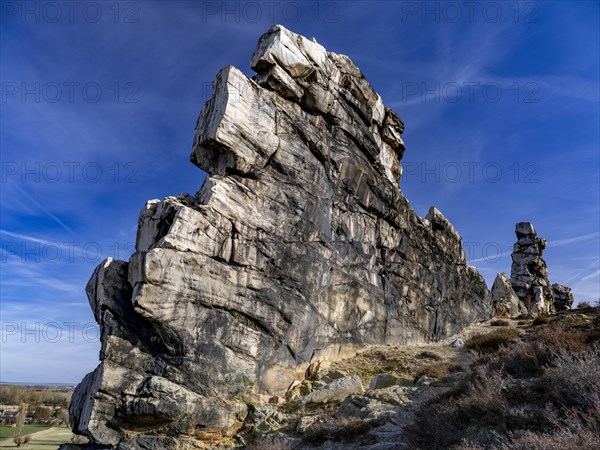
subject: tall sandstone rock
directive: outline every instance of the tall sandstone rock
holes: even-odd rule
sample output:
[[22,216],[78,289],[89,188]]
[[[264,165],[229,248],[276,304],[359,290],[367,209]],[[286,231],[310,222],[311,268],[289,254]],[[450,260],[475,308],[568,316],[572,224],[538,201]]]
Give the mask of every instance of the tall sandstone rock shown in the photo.
[[513,290],[530,313],[550,313],[554,311],[554,299],[552,289],[548,277],[547,265],[542,257],[543,252],[546,247],[546,239],[538,238],[534,226],[528,222],[521,222],[516,224],[517,241],[514,246],[512,256],[511,283]]
[[237,432],[248,414],[243,398],[256,393],[282,394],[312,360],[334,360],[370,344],[415,344],[439,340],[460,331],[467,323],[491,317],[491,298],[482,276],[466,263],[460,235],[439,211],[433,208],[424,220],[413,211],[399,189],[404,126],[398,116],[388,108],[348,57],[331,53],[316,43],[276,25],[261,38],[250,64],[258,74],[251,79],[232,66],[218,72],[213,95],[200,112],[190,160],[210,174],[195,197],[184,195],[148,202],[141,212],[135,250],[128,263],[109,259],[98,266],[86,290],[102,335],[101,364],[76,387],[70,411],[74,432],[87,435],[92,442],[121,449],[139,448],[150,449],[201,448]]

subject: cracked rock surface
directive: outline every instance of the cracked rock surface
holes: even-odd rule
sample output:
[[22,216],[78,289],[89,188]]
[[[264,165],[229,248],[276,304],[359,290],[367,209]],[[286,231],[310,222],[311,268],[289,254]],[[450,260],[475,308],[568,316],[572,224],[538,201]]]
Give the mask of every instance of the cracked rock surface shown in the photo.
[[404,126],[397,114],[388,108],[350,59],[276,25],[261,37],[250,63],[257,75],[251,79],[231,65],[217,73],[213,96],[200,111],[190,160],[209,174],[198,193],[149,201],[141,211],[134,255],[126,262],[107,259],[95,271],[86,290],[102,335],[101,364],[76,387],[70,410],[74,432],[87,435],[93,443],[120,449],[170,449],[203,448],[231,440],[249,414],[244,399],[252,395],[282,395],[313,361],[334,361],[372,344],[410,345],[438,341],[459,332],[469,323],[491,317],[492,303],[486,284],[475,268],[467,266],[460,236],[443,214],[433,207],[425,219],[417,216],[399,189]]
[[512,257],[511,278],[510,283],[516,295],[530,313],[554,313],[554,299],[551,285],[548,279],[548,271],[546,263],[542,256],[547,244],[545,239],[538,238],[536,230],[530,222],[520,222],[516,224],[515,230],[517,237],[517,241],[514,246]]

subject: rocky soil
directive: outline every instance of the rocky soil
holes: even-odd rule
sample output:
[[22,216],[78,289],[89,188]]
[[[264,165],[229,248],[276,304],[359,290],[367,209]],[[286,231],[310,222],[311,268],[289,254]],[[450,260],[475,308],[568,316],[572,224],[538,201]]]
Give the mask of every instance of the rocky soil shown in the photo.
[[[564,357],[563,352],[576,353],[595,352],[598,357],[600,336],[600,308],[564,312],[532,319],[495,319],[471,325],[460,334],[438,343],[419,346],[373,346],[350,358],[328,365],[313,364],[306,380],[293,384],[284,398],[271,398],[269,403],[251,403],[251,414],[238,440],[239,446],[257,449],[389,449],[448,448],[446,428],[461,427],[461,423],[440,425],[436,420],[436,404],[442,406],[449,395],[464,396],[480,382],[477,376],[487,370],[486,383],[493,384],[493,376],[505,377],[504,389],[508,392],[519,388],[520,402],[540,409],[533,413],[559,423],[560,413],[544,411],[544,396],[552,381],[547,378],[557,364],[553,359]],[[523,448],[514,443],[525,436],[530,444],[539,439],[539,449],[551,448],[549,442],[559,438],[551,433],[564,433],[565,425],[556,423],[527,430],[535,439],[518,428],[508,439],[506,428],[481,425],[481,429],[465,427],[464,434],[472,438],[454,440],[452,447],[457,449],[482,448]],[[582,448],[595,448],[586,444],[600,437],[600,422],[588,425],[579,410],[579,423],[569,425],[579,430],[573,442],[581,442]],[[547,361],[518,360],[527,345],[537,345]],[[507,355],[523,374],[516,376],[513,367],[499,368],[492,364]],[[600,379],[595,378],[598,373],[590,371],[588,389],[600,396]],[[516,422],[520,418],[510,409],[515,406],[509,402],[502,405],[506,414],[513,414]],[[423,440],[423,434],[439,435],[440,439]],[[421,425],[433,416],[426,431]],[[497,406],[490,401],[490,411]],[[591,408],[600,408],[599,403]],[[566,446],[557,448],[579,448]]]

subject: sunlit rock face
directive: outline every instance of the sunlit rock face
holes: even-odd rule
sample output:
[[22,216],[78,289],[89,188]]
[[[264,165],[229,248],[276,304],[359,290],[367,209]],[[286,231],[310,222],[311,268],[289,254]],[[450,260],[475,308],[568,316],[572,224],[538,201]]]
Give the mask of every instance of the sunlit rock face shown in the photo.
[[519,299],[531,313],[549,313],[554,311],[554,301],[552,289],[549,281],[547,267],[542,255],[546,247],[546,240],[537,237],[537,232],[530,222],[521,222],[516,224],[515,230],[517,238],[512,254],[511,285]]
[[501,317],[505,316],[512,317],[517,317],[523,314],[527,314],[528,310],[513,289],[510,279],[505,273],[501,272],[496,277],[491,290],[492,301],[494,306],[494,315]]
[[338,359],[370,344],[415,344],[439,340],[460,331],[467,323],[491,317],[492,304],[485,282],[476,270],[466,264],[460,236],[446,218],[433,207],[425,219],[417,215],[399,190],[404,123],[388,108],[348,57],[331,53],[316,43],[276,25],[261,38],[250,64],[257,74],[253,79],[231,66],[217,73],[213,96],[203,107],[196,128],[191,161],[210,174],[197,194],[149,201],[140,214],[136,250],[128,262],[106,260],[96,270],[86,290],[102,334],[101,365],[77,387],[70,410],[74,429],[98,444],[128,448],[204,448],[229,438],[240,428],[248,412],[243,399],[257,393],[282,394],[311,361]]

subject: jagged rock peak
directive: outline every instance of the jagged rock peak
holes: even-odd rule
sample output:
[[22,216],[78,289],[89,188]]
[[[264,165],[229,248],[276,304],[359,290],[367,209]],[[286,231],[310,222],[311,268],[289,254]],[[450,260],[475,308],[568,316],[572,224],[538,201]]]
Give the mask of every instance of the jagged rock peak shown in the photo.
[[205,448],[230,439],[245,422],[248,412],[245,400],[265,394],[283,396],[292,382],[302,379],[311,363],[339,359],[371,344],[415,344],[439,340],[455,334],[471,322],[491,317],[492,307],[488,289],[477,270],[467,265],[459,234],[441,213],[433,208],[426,220],[417,216],[398,188],[403,125],[398,116],[388,109],[349,58],[325,51],[321,46],[276,25],[262,37],[251,61],[258,74],[253,81],[233,66],[225,68],[217,76],[213,97],[203,106],[196,127],[191,160],[210,174],[197,194],[149,201],[140,213],[135,252],[127,262],[107,260],[96,269],[86,291],[102,332],[101,363],[75,390],[70,410],[74,432],[88,436],[92,443],[122,450],[142,448],[155,449]]
[[[328,147],[318,138],[323,126],[334,127],[342,144],[349,140],[358,147],[366,160],[372,164],[397,187],[402,171],[400,163],[405,147],[401,136],[405,126],[396,113],[384,106],[381,98],[370,85],[362,73],[348,57],[326,51],[322,46],[275,24],[260,40],[251,60],[251,66],[258,74],[251,80],[231,65],[218,73],[214,88],[216,94],[201,113],[201,117],[205,117],[197,131],[194,150],[191,157],[192,162],[210,173],[238,173],[250,176],[261,170],[272,161],[279,147],[286,143],[281,131],[286,131],[286,125],[306,143],[317,158],[327,161],[336,147]],[[260,87],[273,91],[276,95],[265,95]],[[304,120],[304,126],[299,128],[293,120]],[[223,103],[226,99],[233,97],[235,101]],[[297,116],[300,111],[305,112],[302,117]]]
[[518,239],[514,246],[512,255],[511,284],[516,294],[531,313],[549,313],[554,311],[552,290],[548,279],[547,265],[541,255],[546,247],[546,240],[537,237],[536,230],[530,222],[518,222],[515,228],[516,235]]
[[569,287],[556,283],[552,285],[552,289],[554,297],[554,307],[556,311],[562,311],[571,309],[572,305],[574,301],[574,297]]
[[494,306],[494,314],[500,317],[504,316],[515,317],[529,312],[523,303],[516,294],[512,287],[510,279],[504,272],[500,272],[495,279],[491,291],[491,295]]

